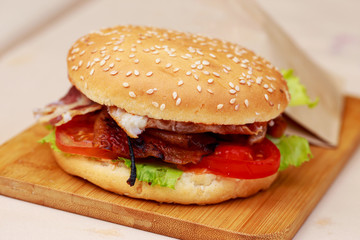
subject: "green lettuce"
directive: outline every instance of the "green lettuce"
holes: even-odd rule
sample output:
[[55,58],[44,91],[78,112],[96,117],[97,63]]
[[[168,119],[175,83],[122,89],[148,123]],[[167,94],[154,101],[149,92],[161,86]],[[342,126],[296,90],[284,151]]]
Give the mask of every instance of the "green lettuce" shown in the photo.
[[280,151],[281,155],[280,167],[279,168],[280,171],[284,170],[290,166],[294,166],[298,167],[303,163],[308,161],[313,157],[308,141],[304,138],[296,135],[288,136],[283,135],[283,136],[279,138],[275,138],[268,136],[266,137],[269,139],[277,146]]
[[289,70],[282,70],[281,72],[287,82],[287,83],[291,97],[290,101],[289,106],[297,106],[306,105],[310,108],[311,108],[315,107],[318,103],[320,98],[316,98],[313,102],[310,98],[307,93],[305,86],[300,83],[299,77],[295,76],[292,69],[287,69]]
[[[175,185],[177,181],[182,175],[183,171],[173,168],[169,166],[165,166],[162,164],[150,163],[139,162],[135,163],[136,169],[136,173],[137,171],[136,177],[139,181],[143,181],[149,183],[152,185],[158,185],[162,187],[167,187],[175,189]],[[124,158],[119,157],[116,161],[123,160],[126,166],[129,168],[131,167],[131,160]]]
[[60,152],[62,151],[57,147],[56,142],[55,130],[53,129],[49,134],[38,141],[40,143],[49,143],[51,148],[55,151]]

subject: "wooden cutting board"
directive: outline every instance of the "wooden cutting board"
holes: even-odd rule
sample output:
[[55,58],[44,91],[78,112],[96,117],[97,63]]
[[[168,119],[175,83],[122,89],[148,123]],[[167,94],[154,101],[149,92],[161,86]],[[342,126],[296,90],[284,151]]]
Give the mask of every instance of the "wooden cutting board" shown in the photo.
[[160,204],[155,202],[132,199],[114,194],[101,189],[82,179],[68,175],[59,168],[54,159],[48,145],[36,142],[48,133],[43,125],[34,125],[19,135],[4,144],[0,148],[0,194],[51,207],[120,224],[182,239],[287,239],[292,238],[333,181],[360,142],[360,99],[347,97],[340,143],[336,149],[327,149],[312,147],[315,158],[308,163],[299,168],[292,168],[282,172],[272,187],[268,190],[246,199],[231,200],[220,204],[207,206]]

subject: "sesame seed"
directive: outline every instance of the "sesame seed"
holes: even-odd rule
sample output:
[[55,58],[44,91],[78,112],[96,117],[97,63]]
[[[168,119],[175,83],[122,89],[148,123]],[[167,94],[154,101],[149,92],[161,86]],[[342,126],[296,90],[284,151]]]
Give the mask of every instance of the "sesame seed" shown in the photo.
[[229,103],[230,101],[230,104],[234,104],[236,100],[236,98],[231,98],[233,99],[230,99]]
[[181,98],[177,98],[176,102],[176,106],[178,106],[181,102]]
[[113,49],[113,51],[117,51],[119,47],[120,46],[114,46]]
[[232,58],[234,56],[231,54],[227,54],[226,57],[228,58]]
[[133,91],[129,91],[129,95],[131,98],[135,98],[136,96],[136,95]]
[[240,89],[239,85],[237,85],[236,84],[235,89],[238,93],[240,90]]
[[109,71],[110,68],[108,67],[109,68],[105,68],[102,70],[106,72]]
[[135,57],[135,54],[131,54],[130,53],[129,58],[131,58]]
[[193,67],[193,69],[197,67],[197,65],[196,64],[192,64],[191,67],[192,69]]
[[246,69],[247,68],[249,67],[245,64],[241,63],[240,66]]
[[234,89],[230,89],[229,92],[231,94],[235,94],[236,92],[236,90]]
[[124,85],[122,86],[126,88],[129,87],[129,83],[127,82],[125,82],[121,85]]
[[179,68],[175,68],[174,67],[173,72],[177,72],[181,69]]
[[268,84],[264,84],[263,87],[266,89],[269,87]]
[[197,74],[193,74],[194,79],[199,80],[199,78]]
[[120,48],[116,51],[120,52],[124,52],[124,49]]
[[232,82],[229,82],[229,86],[232,88],[236,87],[235,86]]
[[217,110],[218,110],[222,109],[224,105],[222,104],[218,104],[217,106]]
[[272,88],[268,88],[267,91],[271,93],[273,92],[273,89]]
[[212,58],[216,58],[217,57],[213,54],[211,53],[208,55],[212,57]]
[[117,57],[117,58],[114,59],[117,61],[121,61],[121,59]]
[[245,98],[244,103],[247,108],[249,106],[249,102],[248,99],[246,99]]
[[211,94],[215,93],[210,89],[207,89],[207,93],[208,92]]
[[135,69],[134,71],[134,75],[136,76],[140,76],[138,75],[140,74],[138,70]]
[[111,71],[110,74],[113,76],[119,73],[117,72],[119,71],[113,70],[115,71]]
[[94,62],[99,62],[101,60],[98,58],[94,58]]
[[280,109],[280,102],[277,106],[277,109]]
[[111,68],[115,67],[114,66],[114,63],[112,63],[108,66]]
[[269,98],[267,94],[264,94],[265,99],[266,99],[268,102]]
[[106,62],[109,58],[110,60],[110,57],[112,56],[108,55],[104,57],[104,59]]
[[172,95],[173,99],[175,100],[177,97],[177,92],[173,92]]
[[232,60],[236,63],[240,63],[240,60],[236,57],[235,56]]
[[78,70],[78,66],[73,66],[72,69],[73,70],[77,71]]
[[206,66],[210,65],[210,62],[206,60],[204,60],[203,59],[202,64]]
[[129,77],[132,73],[132,71],[129,71],[126,73],[126,77]]
[[261,114],[257,112],[256,112],[255,113],[257,116]]
[[179,81],[178,82],[178,86],[180,86],[184,84],[185,83],[181,80]]
[[199,84],[197,87],[197,91],[200,93],[202,90],[201,86]]
[[216,72],[213,72],[212,74],[217,77],[220,77],[220,74]]
[[237,111],[239,110],[239,104],[237,104],[236,106],[235,104],[234,110]]
[[153,72],[149,71],[151,72],[147,72],[146,75],[148,77],[152,76],[153,74]]
[[80,79],[80,80],[84,80],[84,78],[81,74]]
[[165,104],[161,104],[160,109],[162,112],[165,108]]
[[149,95],[154,93],[154,89],[149,89],[145,92],[148,94],[149,94]]
[[80,52],[79,55],[81,56],[85,54],[85,50],[84,50]]
[[152,105],[155,107],[159,107],[159,104],[156,102],[152,102]]
[[214,82],[215,81],[211,78],[206,81],[210,84]]
[[209,72],[204,70],[203,73],[206,75],[210,75],[210,73]]
[[90,74],[91,76],[92,74],[93,76],[95,69],[91,69]]
[[106,62],[107,61],[103,60],[100,62],[100,66],[104,66]]
[[173,65],[171,63],[167,63],[165,66],[165,68],[169,68]]
[[261,84],[262,80],[262,77],[257,77],[256,79],[256,83],[259,84]]
[[143,49],[143,51],[147,53],[148,52],[151,50],[147,49]]
[[191,71],[187,71],[186,74],[187,76],[191,75]]
[[158,64],[162,61],[160,60],[162,59],[158,58],[155,60],[156,64]]

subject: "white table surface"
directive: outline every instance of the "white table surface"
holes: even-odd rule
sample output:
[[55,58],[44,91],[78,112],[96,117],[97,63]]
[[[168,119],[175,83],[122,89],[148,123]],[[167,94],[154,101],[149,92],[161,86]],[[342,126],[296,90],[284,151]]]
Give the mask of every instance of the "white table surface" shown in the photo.
[[[0,145],[35,122],[31,113],[33,108],[41,106],[61,96],[67,90],[65,58],[69,47],[76,38],[89,31],[106,25],[111,26],[111,14],[116,14],[116,9],[110,9],[110,14],[93,15],[104,4],[99,1],[48,1],[46,5],[42,0],[24,1],[4,1],[0,2],[0,21],[2,25],[0,36],[0,113]],[[355,0],[342,1],[338,0],[324,1],[299,0],[295,1],[277,0],[258,1],[264,8],[293,38],[320,65],[345,79],[345,92],[360,97],[360,17],[358,13],[360,2]],[[167,237],[107,222],[0,196],[0,239],[74,239],[170,239]],[[360,150],[358,149],[296,235],[294,239],[360,239],[360,173]],[[131,7],[137,4],[141,7],[140,1],[132,1]],[[87,29],[79,28],[87,25]],[[24,28],[27,32],[21,32]]]

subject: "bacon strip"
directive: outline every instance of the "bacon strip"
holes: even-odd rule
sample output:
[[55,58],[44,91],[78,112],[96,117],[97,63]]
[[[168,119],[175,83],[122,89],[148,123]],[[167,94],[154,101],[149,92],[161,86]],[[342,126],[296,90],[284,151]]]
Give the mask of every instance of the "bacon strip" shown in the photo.
[[64,97],[59,100],[48,105],[43,108],[34,110],[34,114],[37,119],[41,122],[48,122],[53,125],[58,126],[63,124],[71,120],[74,116],[81,115],[101,109],[102,107],[101,105],[94,102],[89,99],[83,94],[79,91],[73,86]]

